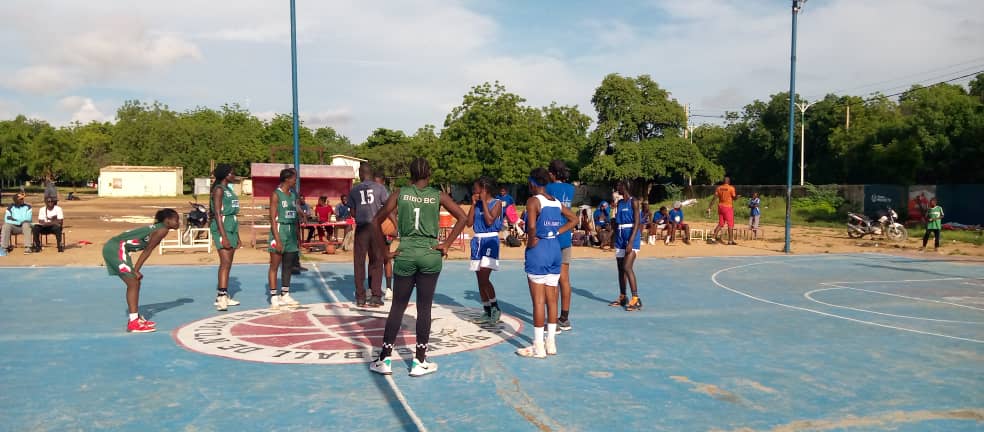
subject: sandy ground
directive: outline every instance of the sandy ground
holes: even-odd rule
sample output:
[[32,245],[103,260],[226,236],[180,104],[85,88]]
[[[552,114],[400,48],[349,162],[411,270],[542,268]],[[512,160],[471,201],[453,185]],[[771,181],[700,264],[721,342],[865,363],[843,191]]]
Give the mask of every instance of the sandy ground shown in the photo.
[[[17,248],[6,257],[0,257],[0,266],[102,266],[101,247],[111,236],[150,222],[158,208],[171,207],[183,213],[191,209],[186,198],[137,198],[127,199],[84,196],[80,201],[60,201],[66,216],[66,251],[58,254],[52,243],[39,254],[25,255]],[[792,231],[792,250],[797,254],[876,252],[911,256],[932,257],[976,261],[984,261],[984,247],[960,242],[945,241],[940,253],[917,252],[921,242],[915,239],[899,244],[878,240],[850,240],[842,229],[794,227]],[[739,246],[728,246],[695,240],[688,246],[679,241],[667,247],[661,241],[656,245],[643,245],[640,257],[738,256],[761,255],[781,255],[783,247],[783,226],[763,226],[761,234],[765,239],[753,240],[739,239]],[[237,251],[235,259],[237,263],[268,263],[268,254],[262,244],[257,248],[251,247],[251,219],[264,211],[251,205],[251,197],[244,197],[241,218],[242,248]],[[147,264],[218,264],[218,255],[201,250],[169,251],[162,255],[155,252]],[[343,262],[352,260],[352,253],[339,250],[336,254],[308,253],[303,255],[306,261]],[[574,247],[573,258],[613,258],[612,252],[590,247]],[[523,259],[523,248],[502,247],[501,259]],[[713,230],[714,224],[709,220],[690,220],[691,228]],[[449,259],[468,259],[468,251],[466,246],[453,249],[449,255]],[[41,195],[30,195],[27,200],[36,209],[43,205]],[[22,247],[25,241],[22,237],[17,244]],[[175,239],[177,234],[173,232],[169,238]],[[83,246],[83,241],[92,242]],[[266,235],[258,234],[261,239]]]

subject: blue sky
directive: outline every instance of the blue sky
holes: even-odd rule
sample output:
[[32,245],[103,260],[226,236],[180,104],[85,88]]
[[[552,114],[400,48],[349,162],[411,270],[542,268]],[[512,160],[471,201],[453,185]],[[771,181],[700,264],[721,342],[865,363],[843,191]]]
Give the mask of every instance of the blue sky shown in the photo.
[[[412,132],[424,124],[441,125],[447,113],[473,85],[496,79],[537,106],[555,102],[577,106],[593,117],[590,96],[606,73],[648,74],[698,114],[715,115],[788,88],[789,0],[474,1],[470,0],[386,1],[330,1],[298,0],[300,117],[310,126],[330,125],[358,142],[379,126]],[[237,102],[263,118],[290,111],[289,20],[287,0],[136,1],[6,0],[0,7],[0,119],[23,113],[61,126],[71,121],[112,120],[117,107],[126,99],[158,100],[178,110]],[[800,18],[798,93],[812,100],[832,91],[864,94],[984,69],[984,0],[810,0]]]

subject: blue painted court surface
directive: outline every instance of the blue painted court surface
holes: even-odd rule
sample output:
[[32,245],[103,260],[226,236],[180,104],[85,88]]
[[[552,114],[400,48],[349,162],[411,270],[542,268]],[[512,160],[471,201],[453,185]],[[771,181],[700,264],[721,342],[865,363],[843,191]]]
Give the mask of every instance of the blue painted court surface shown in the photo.
[[[521,262],[508,262],[492,277],[504,312],[523,324],[520,336],[497,333],[500,342],[485,348],[434,357],[441,369],[436,374],[419,378],[407,377],[403,361],[395,361],[392,382],[368,371],[366,364],[280,364],[238,360],[191,351],[177,344],[173,330],[200,319],[224,317],[213,309],[215,267],[155,267],[146,267],[141,312],[158,323],[158,333],[126,334],[123,285],[100,268],[0,268],[0,431],[52,430],[201,431],[413,430],[456,431],[800,430],[984,431],[984,265],[875,255],[663,259],[643,259],[636,264],[644,310],[631,313],[606,305],[617,294],[614,259],[574,261],[572,331],[558,336],[559,355],[543,360],[519,358],[513,350],[528,343],[532,334],[529,297]],[[294,278],[294,297],[320,312],[353,298],[351,264],[306,264],[312,270]],[[437,303],[480,309],[475,281],[465,262],[447,262],[438,287]],[[264,265],[235,265],[231,290],[243,304],[227,313],[266,309]]]

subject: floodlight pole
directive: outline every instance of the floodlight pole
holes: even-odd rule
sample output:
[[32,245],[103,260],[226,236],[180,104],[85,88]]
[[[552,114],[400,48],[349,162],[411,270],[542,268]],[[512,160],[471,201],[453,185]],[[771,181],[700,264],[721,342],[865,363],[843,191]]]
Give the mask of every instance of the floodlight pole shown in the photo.
[[785,240],[784,253],[791,253],[790,242],[791,220],[792,181],[793,171],[793,152],[795,136],[795,93],[797,20],[798,13],[807,0],[792,0],[792,23],[790,77],[789,104],[789,117],[787,159],[787,189],[785,223]]
[[805,182],[805,113],[808,108],[816,104],[816,102],[808,103],[797,103],[796,105],[799,109],[801,113],[801,131],[800,136],[801,140],[800,163],[800,186],[804,186]]
[[295,0],[290,0],[291,52],[292,95],[292,119],[294,159],[294,168],[297,174],[297,180],[295,190],[299,196],[301,193],[299,134],[298,91],[297,82],[297,59],[296,36],[296,25]]

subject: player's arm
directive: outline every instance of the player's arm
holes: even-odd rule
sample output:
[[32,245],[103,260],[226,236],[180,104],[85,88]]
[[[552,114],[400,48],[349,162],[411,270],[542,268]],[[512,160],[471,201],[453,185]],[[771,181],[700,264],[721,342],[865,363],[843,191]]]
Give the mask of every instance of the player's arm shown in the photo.
[[559,228],[558,233],[564,233],[572,230],[576,226],[578,219],[575,213],[570,209],[562,205],[561,207],[562,213],[567,219],[567,223]]
[[278,251],[283,251],[283,245],[280,236],[277,215],[279,203],[277,199],[276,190],[270,195],[269,206],[269,215],[271,223],[271,231],[273,235],[275,244],[274,249]]
[[153,252],[153,251],[167,235],[170,229],[166,228],[157,229],[151,234],[146,247],[142,252],[138,258],[133,269],[133,273],[138,279],[142,278],[140,270],[145,262]]
[[462,209],[454,201],[449,195],[442,191],[440,194],[440,205],[453,215],[456,221],[450,233],[443,244],[436,246],[435,249],[440,250],[442,255],[446,255],[452,243],[461,233],[464,230],[466,221],[466,215]]
[[466,226],[470,228],[474,226],[474,215],[477,207],[483,204],[481,198],[479,194],[472,194],[472,204],[470,207],[466,217]]
[[[495,204],[492,209],[487,211],[483,212],[483,217],[485,221],[486,225],[492,225],[501,215],[503,210],[502,207],[502,201],[497,200]],[[484,206],[484,199],[483,204]]]
[[[638,199],[631,200],[632,204],[633,220],[633,229],[629,238],[634,239],[639,233],[641,228],[640,213],[641,207]],[[629,249],[630,247],[625,248]]]
[[212,217],[216,221],[221,240],[221,244],[223,248],[231,247],[224,226],[224,217],[222,216],[223,210],[223,190],[217,187],[213,187],[211,195],[212,207],[214,209]]
[[536,234],[537,225],[536,223],[540,210],[540,201],[534,196],[528,199],[526,206],[526,218],[527,248],[533,248],[537,245],[538,241]]
[[[370,225],[371,235],[374,236],[377,245],[385,245],[385,238],[382,229],[383,222],[387,219],[393,220],[391,217],[397,208],[397,204],[398,194],[390,194],[387,200],[377,213]],[[380,249],[373,252],[378,260],[384,260],[389,253],[389,249],[377,248]],[[390,257],[396,256],[397,252],[393,252]]]

